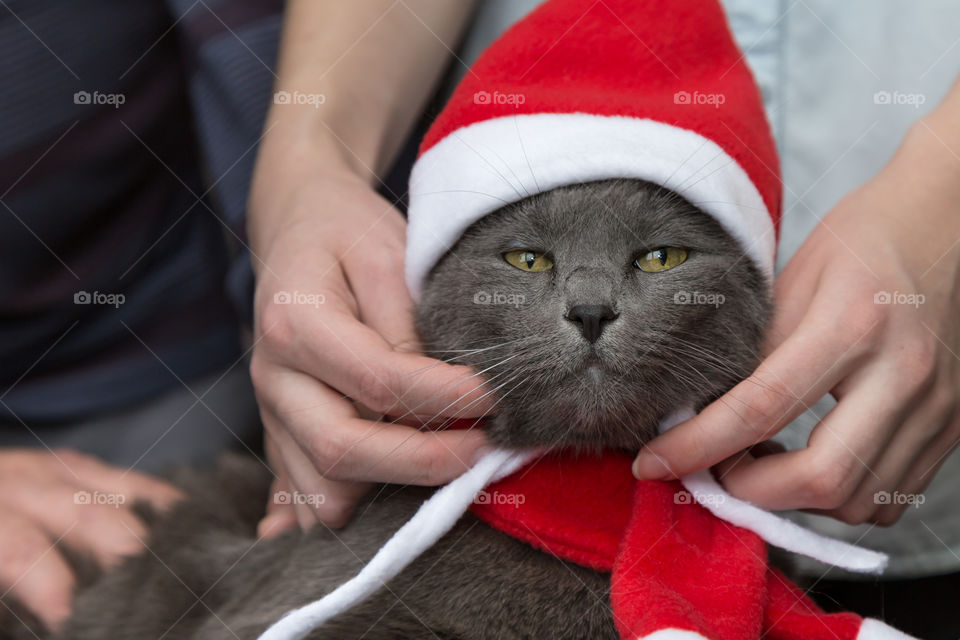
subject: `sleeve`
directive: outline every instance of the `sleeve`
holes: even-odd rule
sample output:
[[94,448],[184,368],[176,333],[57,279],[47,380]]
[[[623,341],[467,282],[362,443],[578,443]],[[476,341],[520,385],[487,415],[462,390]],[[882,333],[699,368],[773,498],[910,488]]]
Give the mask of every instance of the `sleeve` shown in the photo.
[[229,296],[243,319],[249,323],[252,318],[253,277],[245,228],[247,200],[254,163],[275,79],[275,67],[282,22],[283,0],[166,0],[187,73],[191,107],[205,175],[206,195],[214,212],[224,224],[232,258],[226,284]]

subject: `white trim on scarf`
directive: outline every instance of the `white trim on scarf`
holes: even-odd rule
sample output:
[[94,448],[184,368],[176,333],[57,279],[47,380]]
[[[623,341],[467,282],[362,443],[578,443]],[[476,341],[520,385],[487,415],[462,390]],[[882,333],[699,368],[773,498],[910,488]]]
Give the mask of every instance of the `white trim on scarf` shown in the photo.
[[856,640],[916,640],[915,638],[893,628],[878,620],[866,617],[863,621],[859,630]]
[[423,504],[412,518],[400,528],[362,569],[358,574],[322,598],[290,612],[273,624],[260,636],[258,640],[300,640],[330,619],[362,601],[397,575],[415,559],[434,544],[453,527],[484,487],[514,472],[529,462],[536,453],[494,450],[482,458],[476,465],[447,485],[438,490]]
[[[705,469],[680,478],[682,484],[698,503],[720,519],[755,533],[771,545],[814,559],[830,566],[834,566],[858,573],[881,574],[888,564],[888,555],[822,535],[747,502],[733,497],[720,485],[709,470]],[[685,408],[673,413],[661,423],[660,432],[665,431],[695,415],[693,408]]]

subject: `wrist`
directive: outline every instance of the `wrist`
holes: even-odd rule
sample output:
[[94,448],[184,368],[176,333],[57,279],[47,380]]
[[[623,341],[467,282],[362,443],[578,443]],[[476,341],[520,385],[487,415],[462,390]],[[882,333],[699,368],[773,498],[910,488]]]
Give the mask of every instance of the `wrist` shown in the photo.
[[911,177],[911,186],[926,190],[933,190],[954,196],[960,193],[960,110],[949,99],[930,113],[918,120],[911,126],[890,163],[890,168]]
[[[372,189],[371,181],[362,169],[332,134],[305,130],[302,122],[285,118],[278,122],[269,121],[257,156],[248,203],[247,229],[253,251],[266,252],[280,229],[298,224],[301,218],[322,214],[323,207],[319,206],[327,197],[326,192],[341,190],[348,187]],[[305,208],[306,201],[312,201],[312,206]]]
[[939,112],[934,112],[913,124],[894,156],[881,174],[891,188],[891,196],[896,196],[907,208],[903,217],[917,222],[935,224],[940,232],[960,232],[960,217],[956,204],[960,198],[960,127],[955,128],[950,118],[944,118]]

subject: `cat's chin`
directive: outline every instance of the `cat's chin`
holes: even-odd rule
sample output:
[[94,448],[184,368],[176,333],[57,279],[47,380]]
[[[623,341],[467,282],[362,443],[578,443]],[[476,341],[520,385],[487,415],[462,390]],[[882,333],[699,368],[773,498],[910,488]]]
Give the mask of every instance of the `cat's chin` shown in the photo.
[[[634,403],[618,402],[609,396],[604,403],[593,393],[584,394],[584,381],[576,381],[576,389],[559,387],[538,401],[519,406],[512,403],[501,404],[501,411],[487,424],[487,433],[494,444],[510,448],[531,448],[544,449],[573,448],[581,450],[598,451],[605,449],[618,449],[637,450],[656,435],[661,415],[651,409],[643,410]],[[602,379],[610,374],[584,372],[582,376],[598,375]]]

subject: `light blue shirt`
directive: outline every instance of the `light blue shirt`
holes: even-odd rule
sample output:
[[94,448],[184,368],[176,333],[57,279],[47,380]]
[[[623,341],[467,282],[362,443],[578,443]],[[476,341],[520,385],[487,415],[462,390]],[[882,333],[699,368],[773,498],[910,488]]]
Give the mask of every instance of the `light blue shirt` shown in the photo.
[[[821,218],[848,192],[872,177],[887,163],[912,123],[935,106],[944,96],[960,70],[960,4],[954,0],[844,0],[724,0],[731,27],[760,85],[781,156],[784,185],[784,213],[777,267],[782,268]],[[867,525],[852,527],[832,519],[797,513],[790,515],[813,529],[891,554],[888,578],[960,571],[960,474],[960,455],[949,459],[925,494],[922,506],[910,508],[897,525],[884,529]],[[484,0],[458,54],[463,64],[471,64],[494,38],[540,3],[536,0]],[[780,439],[793,448],[803,447],[811,429],[834,403],[828,396],[786,429]],[[813,575],[823,575],[824,567],[800,558],[799,569]]]

